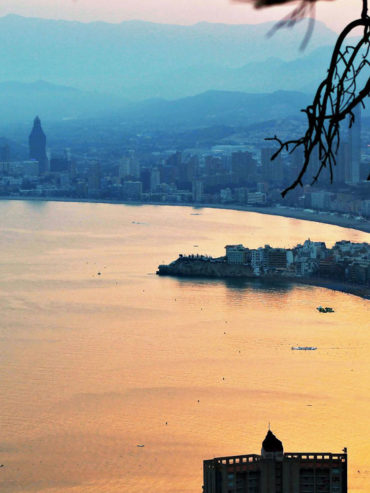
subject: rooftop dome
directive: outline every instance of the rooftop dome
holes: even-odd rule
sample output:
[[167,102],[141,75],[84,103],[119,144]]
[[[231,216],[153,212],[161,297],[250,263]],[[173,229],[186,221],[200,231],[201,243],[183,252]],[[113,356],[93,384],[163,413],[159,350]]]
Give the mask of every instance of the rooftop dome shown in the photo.
[[283,452],[283,446],[281,441],[269,430],[262,444],[262,449],[266,452]]

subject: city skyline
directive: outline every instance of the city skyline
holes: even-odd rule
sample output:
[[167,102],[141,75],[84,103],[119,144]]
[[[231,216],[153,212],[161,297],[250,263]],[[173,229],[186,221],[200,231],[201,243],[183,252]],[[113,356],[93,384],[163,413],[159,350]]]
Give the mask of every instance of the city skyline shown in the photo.
[[[5,139],[0,147],[0,193],[4,196],[81,199],[110,200],[145,203],[215,205],[230,207],[255,208],[264,211],[269,208],[284,206],[284,214],[293,217],[312,218],[315,210],[324,221],[351,225],[355,219],[358,229],[369,231],[370,203],[366,194],[366,177],[368,161],[361,145],[361,113],[356,111],[356,122],[344,136],[338,154],[338,167],[332,185],[328,174],[311,187],[309,179],[302,189],[295,190],[283,199],[280,192],[296,175],[303,154],[299,152],[281,155],[272,162],[273,148],[260,141],[258,125],[255,132],[239,136],[237,140],[222,145],[224,134],[214,136],[211,141],[189,141],[185,135],[180,134],[176,140],[170,142],[168,131],[164,131],[162,136],[147,129],[141,137],[132,138],[131,133],[108,149],[106,144],[99,148],[93,147],[88,143],[76,147],[68,133],[63,138],[54,131],[50,132],[50,123],[46,127],[46,134],[54,144],[46,146],[46,136],[41,127],[40,118],[35,118],[29,141],[29,152],[21,154],[22,141],[18,141],[18,147]],[[310,164],[313,172],[318,167],[318,154]]]

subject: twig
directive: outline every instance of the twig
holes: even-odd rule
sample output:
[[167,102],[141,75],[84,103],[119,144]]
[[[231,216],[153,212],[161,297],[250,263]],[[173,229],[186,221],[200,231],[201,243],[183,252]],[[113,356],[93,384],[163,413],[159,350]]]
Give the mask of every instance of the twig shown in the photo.
[[[357,91],[357,83],[364,70],[368,70],[370,65],[368,59],[370,48],[370,19],[368,15],[368,0],[363,0],[363,5],[361,18],[348,24],[339,36],[334,48],[326,79],[322,81],[318,88],[312,104],[302,111],[306,114],[308,123],[305,135],[298,139],[289,140],[285,142],[281,140],[276,136],[265,140],[272,140],[279,143],[279,147],[270,160],[274,160],[284,149],[290,153],[299,147],[303,147],[304,155],[304,161],[297,177],[290,186],[282,192],[282,197],[299,185],[303,187],[303,178],[307,171],[313,151],[318,146],[320,163],[317,172],[314,174],[312,184],[316,182],[324,168],[329,168],[331,183],[334,175],[333,169],[336,164],[336,157],[340,143],[340,123],[349,116],[351,128],[355,120],[353,110],[359,103],[365,108],[365,100],[370,94],[370,76],[361,91]],[[343,46],[348,35],[359,26],[364,28],[363,35],[355,46]],[[293,19],[302,12],[303,4],[300,4],[291,14]],[[359,62],[356,62],[362,49],[366,51]],[[281,26],[288,22],[287,18],[282,20]],[[340,70],[341,64],[345,67]]]

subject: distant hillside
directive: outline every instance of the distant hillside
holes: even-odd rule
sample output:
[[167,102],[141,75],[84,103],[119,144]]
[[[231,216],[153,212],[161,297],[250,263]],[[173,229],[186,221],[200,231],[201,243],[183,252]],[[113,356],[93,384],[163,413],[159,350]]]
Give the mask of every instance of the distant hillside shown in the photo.
[[[122,125],[140,128],[151,127],[165,128],[176,126],[183,128],[197,128],[222,125],[231,126],[244,126],[271,120],[276,120],[292,117],[300,119],[304,118],[300,110],[308,105],[312,98],[309,94],[295,91],[280,91],[260,93],[250,93],[238,91],[226,91],[210,90],[194,96],[172,100],[157,98],[132,103],[118,96],[80,90],[39,81],[34,83],[6,82],[0,83],[0,101],[2,124],[8,124],[32,122],[35,115],[39,115],[43,121],[56,122],[74,120],[104,120],[107,126]],[[363,117],[370,115],[370,104],[363,113]]]
[[267,94],[251,94],[239,92],[217,91],[208,91],[198,95],[173,101],[151,100],[133,104],[122,110],[120,117],[133,123],[143,125],[158,125],[162,126],[175,125],[186,127],[197,127],[219,125],[243,126],[268,120],[280,119],[299,114],[299,110],[307,105],[310,99],[308,95],[303,93],[283,91]]
[[309,102],[309,97],[303,93],[288,91],[280,91],[273,93],[255,94],[240,92],[218,91],[210,91],[197,95],[172,101],[161,99],[151,99],[135,103],[130,103],[119,97],[80,90],[39,81],[35,83],[26,84],[17,82],[8,82],[0,83],[0,106],[2,110],[2,121],[10,123],[32,121],[35,115],[39,115],[44,120],[52,121],[71,120],[106,119],[115,122],[123,122],[128,125],[149,126],[161,126],[178,125],[184,127],[196,127],[219,125],[246,125],[257,122],[282,118],[296,114]]
[[[156,24],[138,21],[130,21],[119,24],[110,24],[101,22],[85,23],[28,18],[11,15],[0,19],[0,81],[16,80],[22,82],[33,82],[41,79],[56,84],[75,87],[84,90],[112,93],[133,100],[157,97],[173,99],[196,94],[211,89],[236,90],[261,92],[287,88],[296,90],[309,85],[324,65],[309,53],[320,47],[334,44],[337,35],[320,22],[316,22],[314,34],[303,57],[307,62],[304,69],[305,78],[296,72],[296,83],[293,76],[284,78],[284,63],[302,57],[298,47],[307,27],[306,21],[298,24],[292,29],[278,31],[271,39],[265,36],[273,24],[267,23],[256,25],[232,25],[201,23],[191,26]],[[280,63],[280,69],[274,74],[270,69]],[[271,62],[271,57],[282,60],[278,62]]]
[[91,92],[78,90],[74,88],[52,84],[42,81],[32,83],[10,82],[4,82],[0,83],[0,103],[2,120],[9,122],[19,122],[30,121],[38,114],[42,115],[44,119],[51,120],[76,119],[83,118],[108,116],[127,104],[128,102],[118,97]]

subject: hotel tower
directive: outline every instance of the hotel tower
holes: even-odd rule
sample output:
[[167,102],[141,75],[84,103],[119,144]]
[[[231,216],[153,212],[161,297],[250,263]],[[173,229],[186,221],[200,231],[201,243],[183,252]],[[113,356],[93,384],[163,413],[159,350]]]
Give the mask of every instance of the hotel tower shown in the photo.
[[347,493],[347,452],[345,448],[343,453],[313,452],[306,453],[300,452],[294,452],[290,453],[284,452],[282,442],[269,430],[262,444],[261,456],[254,454],[216,458],[204,461],[204,480],[203,493]]

